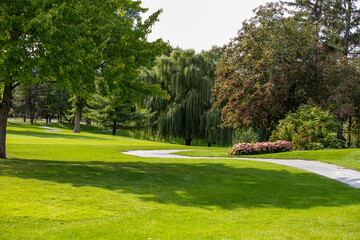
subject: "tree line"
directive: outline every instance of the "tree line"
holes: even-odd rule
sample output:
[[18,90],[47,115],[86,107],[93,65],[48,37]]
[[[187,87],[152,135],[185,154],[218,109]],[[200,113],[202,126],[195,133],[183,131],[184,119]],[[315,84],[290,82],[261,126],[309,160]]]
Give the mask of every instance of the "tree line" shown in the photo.
[[[271,3],[256,9],[254,17],[244,22],[237,36],[224,48],[225,52],[217,67],[217,77],[213,95],[215,99],[215,107],[222,108],[223,126],[239,128],[258,127],[273,130],[279,121],[290,111],[294,112],[300,105],[305,104],[316,105],[329,110],[336,114],[340,122],[347,126],[347,132],[351,133],[353,125],[353,119],[360,117],[359,106],[360,102],[359,47],[359,24],[360,18],[357,0],[297,0],[292,2]],[[338,137],[342,136],[342,129],[338,130]],[[348,146],[352,135],[348,134]]]
[[[1,3],[0,14],[0,69],[0,158],[5,158],[6,121],[12,107],[12,114],[28,116],[32,122],[36,115],[48,120],[55,116],[59,121],[72,119],[75,123],[74,132],[80,132],[80,118],[95,121],[115,134],[118,129],[135,131],[144,137],[168,141],[179,141],[188,145],[198,141],[209,146],[216,145],[226,146],[231,144],[235,129],[241,130],[251,128],[271,131],[286,114],[304,104],[316,105],[332,111],[350,131],[359,114],[360,89],[359,70],[359,10],[356,0],[298,0],[268,4],[257,8],[254,17],[244,22],[237,36],[222,48],[217,47],[197,54],[192,50],[173,49],[161,39],[148,43],[147,37],[162,10],[157,11],[146,20],[141,19],[140,14],[146,11],[139,1],[85,1],[34,0],[30,1],[6,1]],[[343,135],[340,129],[338,135]]]

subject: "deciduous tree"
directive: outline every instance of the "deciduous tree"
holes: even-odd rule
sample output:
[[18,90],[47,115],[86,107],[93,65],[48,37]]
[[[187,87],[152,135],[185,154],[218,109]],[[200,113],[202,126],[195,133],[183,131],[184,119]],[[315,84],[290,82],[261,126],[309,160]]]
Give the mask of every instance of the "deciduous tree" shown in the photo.
[[0,158],[6,158],[5,146],[7,117],[10,109],[12,91],[16,86],[43,82],[54,80],[62,87],[66,87],[72,95],[78,95],[84,98],[94,91],[94,85],[95,77],[101,72],[106,80],[112,84],[112,89],[132,89],[136,92],[136,87],[132,88],[132,81],[138,73],[138,68],[146,63],[162,50],[164,45],[159,41],[150,44],[146,38],[161,11],[152,14],[146,21],[142,22],[140,18],[134,19],[134,12],[143,12],[139,1],[123,0],[108,0],[104,1],[88,0],[75,1],[69,0],[5,0],[0,3],[0,84],[1,88],[0,123]]
[[157,112],[153,121],[159,120],[157,131],[152,130],[153,133],[157,132],[160,139],[183,139],[186,145],[191,145],[192,140],[200,140],[204,141],[209,145],[215,144],[222,145],[227,145],[231,142],[232,130],[228,129],[220,129],[219,126],[221,121],[220,116],[218,111],[211,112],[212,103],[211,98],[211,91],[213,87],[215,75],[215,65],[219,55],[215,50],[198,54],[191,50],[184,50],[176,49],[171,52],[169,56],[165,55],[158,58],[153,69],[143,73],[142,77],[145,81],[159,83],[168,93],[169,99],[150,98],[145,100],[145,106],[153,112]]

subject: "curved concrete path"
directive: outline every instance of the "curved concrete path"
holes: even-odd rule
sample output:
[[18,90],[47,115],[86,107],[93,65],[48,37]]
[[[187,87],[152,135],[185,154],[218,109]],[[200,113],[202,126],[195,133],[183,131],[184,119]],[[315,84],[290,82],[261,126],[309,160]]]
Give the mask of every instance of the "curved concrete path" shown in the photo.
[[61,132],[65,130],[50,128],[52,127],[43,126],[39,126],[39,128],[47,129],[42,131],[46,132]]
[[245,158],[237,158],[215,157],[196,157],[176,155],[172,154],[172,153],[184,151],[195,151],[193,150],[132,150],[134,151],[123,152],[124,154],[136,156],[140,157],[153,158],[175,158],[192,159],[232,159],[247,160],[263,162],[267,162],[291,167],[301,169],[321,175],[326,177],[332,179],[342,182],[356,188],[360,188],[360,172],[353,170],[330,164],[315,161],[299,160],[291,160],[283,159],[285,160],[269,159]]

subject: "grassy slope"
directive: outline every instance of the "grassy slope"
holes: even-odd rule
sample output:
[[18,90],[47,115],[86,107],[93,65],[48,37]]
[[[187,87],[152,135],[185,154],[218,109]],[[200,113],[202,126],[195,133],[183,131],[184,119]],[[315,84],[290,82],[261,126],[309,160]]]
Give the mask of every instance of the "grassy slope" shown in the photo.
[[357,239],[360,231],[360,190],[351,188],[344,184],[300,170],[272,164],[233,160],[213,160],[147,159],[124,155],[120,152],[131,149],[184,149],[184,146],[157,143],[88,132],[75,135],[69,130],[59,133],[47,133],[35,126],[10,124],[8,138],[8,160],[0,160],[0,239],[194,239],[198,238],[211,239]]

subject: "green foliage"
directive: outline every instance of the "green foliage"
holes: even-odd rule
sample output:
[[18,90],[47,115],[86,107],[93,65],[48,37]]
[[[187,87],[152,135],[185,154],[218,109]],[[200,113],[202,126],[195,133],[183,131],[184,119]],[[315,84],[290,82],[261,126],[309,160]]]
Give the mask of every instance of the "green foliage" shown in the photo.
[[333,111],[340,118],[345,119],[355,114],[360,98],[360,76],[358,68],[359,54],[358,41],[359,27],[358,6],[352,1],[312,1],[294,1],[299,8],[286,9],[286,5],[272,3],[258,8],[255,12],[256,16],[244,23],[237,36],[226,46],[225,53],[217,67],[218,78],[215,83],[214,94],[216,102],[215,107],[221,107],[224,126],[241,127],[259,127],[272,128],[290,111],[294,111],[302,104],[314,104]]
[[346,141],[343,139],[337,138],[336,136],[332,135],[327,135],[322,141],[323,145],[327,148],[338,149],[345,148]]
[[99,124],[102,129],[111,129],[114,136],[117,129],[126,130],[134,130],[149,127],[148,120],[153,117],[154,113],[150,114],[149,111],[139,108],[139,104],[138,97],[141,96],[146,97],[150,96],[159,97],[164,97],[166,96],[165,92],[161,90],[159,86],[141,82],[142,88],[137,91],[136,96],[131,97],[128,95],[117,95],[119,92],[114,92],[109,89],[109,86],[103,78],[99,78],[96,83],[96,92],[87,102],[87,106],[84,110],[86,118],[93,120]]
[[251,128],[246,129],[236,130],[234,134],[233,143],[233,144],[245,142],[252,143],[257,142],[260,140],[259,135],[255,132],[253,128],[249,127]]
[[292,139],[293,150],[320,150],[324,149],[324,145],[318,142],[312,142],[310,136],[294,135]]
[[197,137],[201,139],[210,146],[214,145],[227,146],[231,144],[233,132],[234,132],[233,129],[229,128],[221,128],[220,125],[222,124],[221,115],[221,110],[219,109],[215,109],[213,110],[209,110],[206,112],[201,116],[199,128],[200,128],[200,136]]
[[216,109],[212,112],[211,89],[212,91],[215,75],[215,63],[218,58],[219,53],[214,50],[211,52],[204,52],[197,54],[192,50],[184,50],[176,49],[171,52],[169,56],[165,55],[157,58],[155,62],[155,66],[149,71],[144,71],[140,77],[144,82],[160,84],[162,88],[168,92],[168,99],[161,99],[157,97],[146,98],[142,104],[148,109],[155,114],[152,122],[158,121],[158,125],[148,129],[151,134],[157,133],[157,137],[168,140],[175,139],[182,139],[186,144],[190,145],[193,140],[199,140],[203,141],[210,146],[214,144],[221,145],[231,145],[232,130],[218,128],[221,123],[220,111]]
[[69,101],[69,93],[67,89],[61,88],[55,83],[42,83],[44,84],[36,85],[20,86],[13,91],[12,107],[10,113],[11,115],[23,117],[26,121],[26,118],[30,118],[32,123],[37,117],[49,120],[50,119],[56,117],[61,120],[63,116],[67,116],[69,111],[71,108],[71,104]]
[[279,125],[277,127],[275,133],[274,131],[270,137],[270,141],[277,140],[283,140],[292,141],[293,137],[293,136],[297,135],[296,127],[293,123],[285,121],[280,121]]
[[[167,49],[167,45],[161,40],[148,43],[147,38],[152,26],[157,20],[161,10],[157,11],[144,21],[140,18],[140,13],[145,13],[147,9],[140,7],[141,1],[124,0],[120,1],[107,0],[103,1],[71,0],[30,0],[2,1],[0,5],[0,78],[1,92],[5,93],[0,102],[0,157],[5,158],[5,152],[6,120],[9,110],[9,104],[11,97],[11,93],[18,85],[32,85],[56,81],[59,87],[66,88],[73,97],[86,99],[95,91],[95,80],[98,75],[102,76],[109,86],[110,91],[128,98],[141,98],[142,93],[149,89],[143,83],[135,80],[140,71],[140,67],[150,65],[153,58]],[[76,122],[80,123],[79,111],[76,111]],[[74,132],[80,131],[78,124]]]
[[138,109],[135,104],[131,103],[132,102],[116,99],[114,96],[110,97],[105,97],[98,94],[94,94],[89,102],[89,106],[84,109],[84,116],[88,119],[94,120],[97,124],[98,123],[101,129],[112,129],[114,136],[117,129],[124,130],[133,130],[143,128],[145,127],[146,122],[145,120],[149,119],[152,115],[146,112],[142,112],[141,109]]
[[335,132],[340,128],[340,124],[336,116],[329,112],[323,110],[318,107],[307,105],[301,105],[296,112],[288,114],[285,119],[279,121],[279,124],[273,132],[270,138],[271,141],[278,140],[284,140],[291,141],[295,149],[301,150],[317,148],[322,147],[313,145],[313,143],[320,143],[327,147],[329,146],[326,142],[330,135]]
[[[301,104],[311,99],[315,101],[325,92],[323,88],[325,77],[314,74],[313,70],[322,67],[329,62],[333,64],[331,57],[325,57],[327,54],[324,49],[319,48],[317,35],[318,27],[310,21],[299,21],[300,15],[286,15],[286,10],[278,4],[271,3],[256,9],[256,16],[244,23],[236,38],[227,45],[225,53],[217,66],[217,77],[214,90],[214,97],[216,101],[215,107],[222,107],[222,118],[225,126],[230,126],[238,128],[249,127],[257,127],[272,128],[289,110],[294,110]],[[321,61],[313,56],[321,57]]]

